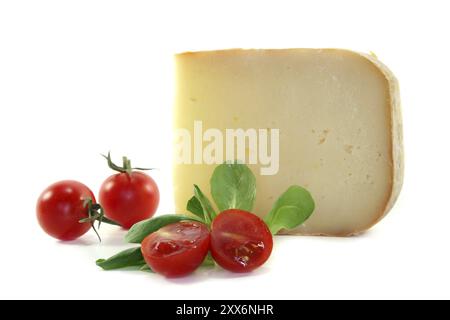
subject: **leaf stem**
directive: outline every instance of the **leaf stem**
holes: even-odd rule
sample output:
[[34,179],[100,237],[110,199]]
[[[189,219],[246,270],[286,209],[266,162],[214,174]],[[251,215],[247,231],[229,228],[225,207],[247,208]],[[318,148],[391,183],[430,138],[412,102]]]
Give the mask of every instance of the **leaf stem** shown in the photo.
[[[101,227],[101,223],[105,223],[117,226],[121,226],[118,223],[105,217],[105,214],[103,209],[100,205],[96,203],[94,204],[92,199],[91,198],[87,198],[83,200],[83,204],[84,208],[87,208],[88,212],[88,217],[83,219],[79,220],[79,223],[90,223],[92,228],[96,234],[100,242],[101,242],[101,238],[97,230]],[[98,221],[98,227],[96,228],[94,223],[96,222],[94,221]]]
[[147,170],[153,170],[153,168],[148,168],[134,167],[134,169],[131,165],[131,161],[125,156],[122,157],[123,165],[122,167],[114,163],[111,158],[111,154],[109,151],[107,155],[102,154],[102,155],[107,161],[109,168],[110,168],[115,171],[122,173],[126,173],[130,174],[134,170],[146,171]]
[[121,226],[120,224],[112,220],[107,218],[104,215],[101,220],[102,223],[105,223],[111,225],[117,226]]
[[128,174],[131,174],[132,171],[131,162],[125,155],[123,158],[123,167],[124,171]]

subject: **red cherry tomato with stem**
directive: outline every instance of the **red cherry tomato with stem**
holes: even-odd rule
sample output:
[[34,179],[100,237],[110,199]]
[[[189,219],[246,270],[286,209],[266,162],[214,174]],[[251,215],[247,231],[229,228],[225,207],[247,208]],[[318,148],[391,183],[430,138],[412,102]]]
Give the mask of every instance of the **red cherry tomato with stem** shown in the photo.
[[211,227],[211,243],[210,248],[212,256],[217,263],[225,269],[234,272],[249,272],[259,267],[266,262],[272,252],[273,244],[273,238],[271,233],[264,221],[257,216],[249,212],[236,209],[232,209],[221,212],[213,221]]
[[154,180],[146,174],[135,170],[147,170],[149,169],[135,168],[131,168],[130,160],[125,157],[123,159],[123,167],[118,166],[113,163],[109,154],[105,157],[108,161],[109,167],[119,173],[111,176],[106,179],[101,186],[99,194],[99,201],[103,208],[106,216],[112,220],[120,224],[123,228],[128,229],[133,225],[138,222],[152,217],[156,211],[159,203],[159,190]]
[[210,240],[210,234],[208,228],[200,222],[184,221],[172,224],[164,227],[146,237],[142,243],[141,250],[145,260],[152,270],[167,277],[179,277],[187,275],[197,269],[203,261],[208,253]]
[[37,202],[36,211],[39,224],[46,233],[55,238],[64,241],[74,240],[86,233],[91,227],[91,223],[80,223],[80,220],[89,218],[89,209],[85,201],[90,199],[95,205],[95,197],[91,190],[86,186],[80,182],[69,180],[54,183],[42,192]]

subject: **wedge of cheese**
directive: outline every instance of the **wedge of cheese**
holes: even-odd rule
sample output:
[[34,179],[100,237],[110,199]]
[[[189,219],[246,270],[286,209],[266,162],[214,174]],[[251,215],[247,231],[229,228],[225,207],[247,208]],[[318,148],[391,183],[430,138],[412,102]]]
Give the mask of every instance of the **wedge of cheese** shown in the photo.
[[[203,130],[215,128],[225,133],[225,129],[279,129],[279,167],[277,173],[272,175],[261,175],[261,164],[249,165],[257,179],[257,193],[254,213],[263,216],[269,212],[275,200],[291,185],[296,184],[306,187],[312,194],[316,204],[315,212],[302,227],[281,233],[311,235],[349,236],[365,231],[382,219],[392,207],[401,189],[403,173],[402,148],[402,132],[398,83],[394,76],[375,56],[337,49],[285,49],[281,50],[231,50],[183,53],[176,56],[177,91],[176,95],[174,123],[176,129],[184,128],[194,136],[194,121],[201,121]],[[216,165],[198,162],[174,165],[174,184],[176,211],[186,213],[186,203],[193,194],[193,183],[197,184],[210,197],[209,179]]]

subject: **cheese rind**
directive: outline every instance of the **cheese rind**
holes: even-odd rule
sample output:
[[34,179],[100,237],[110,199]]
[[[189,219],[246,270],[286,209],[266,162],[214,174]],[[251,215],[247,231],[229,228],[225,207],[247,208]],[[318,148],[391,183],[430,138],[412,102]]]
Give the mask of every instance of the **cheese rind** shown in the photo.
[[[192,132],[194,121],[201,120],[205,128],[216,128],[220,130],[242,128],[278,128],[280,132],[280,155],[279,172],[272,176],[261,176],[259,164],[250,166],[257,178],[257,195],[254,212],[261,216],[267,214],[278,196],[292,184],[302,185],[312,193],[316,203],[316,210],[310,219],[298,229],[281,232],[288,234],[347,236],[363,232],[382,219],[394,204],[402,185],[403,171],[402,132],[398,83],[391,71],[373,56],[337,49],[287,49],[283,50],[230,50],[188,53],[176,55],[177,87],[174,128],[184,128]],[[192,195],[192,183],[197,184],[209,195],[209,179],[215,166],[203,164],[177,164],[174,168],[174,182],[176,212],[185,212],[186,203]]]

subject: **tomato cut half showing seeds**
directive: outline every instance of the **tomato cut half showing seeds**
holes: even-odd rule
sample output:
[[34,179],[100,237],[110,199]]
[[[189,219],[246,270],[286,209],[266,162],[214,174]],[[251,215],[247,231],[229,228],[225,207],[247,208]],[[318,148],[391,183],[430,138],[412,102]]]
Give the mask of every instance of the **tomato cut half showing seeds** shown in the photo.
[[210,234],[208,228],[200,222],[184,221],[172,224],[164,227],[146,237],[142,243],[141,249],[145,260],[152,270],[167,277],[179,277],[184,276],[194,271],[203,261],[208,253],[210,240]]
[[232,209],[224,211],[217,216],[213,222],[211,228],[211,243],[210,247],[211,253],[215,261],[225,269],[234,272],[249,272],[257,268],[266,262],[272,252],[273,242],[272,234],[262,219],[252,213],[242,210]]

